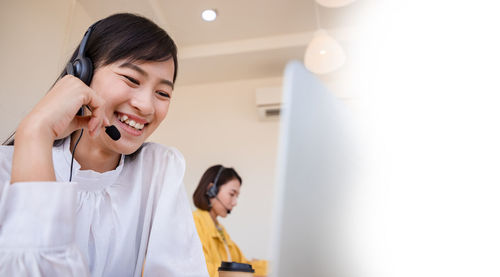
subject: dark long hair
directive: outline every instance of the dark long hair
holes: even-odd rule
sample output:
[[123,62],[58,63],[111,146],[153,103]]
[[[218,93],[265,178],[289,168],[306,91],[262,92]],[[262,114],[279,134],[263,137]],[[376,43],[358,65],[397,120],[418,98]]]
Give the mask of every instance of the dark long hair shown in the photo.
[[[160,62],[172,59],[175,65],[173,80],[175,83],[178,67],[177,52],[177,48],[171,37],[160,27],[153,22],[146,18],[138,15],[127,13],[119,13],[110,16],[99,21],[95,26],[88,40],[86,48],[85,54],[92,62],[94,70],[98,68],[124,59],[130,62],[141,60],[146,61],[156,61]],[[14,145],[14,133],[2,144],[9,145]],[[78,56],[79,44],[73,54],[68,62],[71,62]],[[67,73],[64,69],[58,79],[62,78]],[[54,144],[59,145],[63,140],[56,140]]]
[[[209,198],[207,194],[208,187],[210,183],[213,183],[219,170],[223,166],[219,164],[208,168],[202,176],[196,189],[193,195],[193,201],[195,206],[199,209],[209,211],[210,209],[210,203]],[[219,177],[216,185],[218,189],[223,185],[232,180],[237,179],[242,185],[242,179],[234,169],[225,167],[221,172]]]

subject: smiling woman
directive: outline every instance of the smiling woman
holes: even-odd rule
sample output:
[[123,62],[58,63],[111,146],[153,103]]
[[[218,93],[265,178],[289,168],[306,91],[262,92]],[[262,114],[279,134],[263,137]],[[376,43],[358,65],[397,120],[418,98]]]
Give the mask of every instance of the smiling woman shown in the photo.
[[[37,275],[46,276],[171,276],[208,276],[202,250],[182,183],[185,167],[183,155],[174,148],[144,142],[167,116],[177,71],[177,48],[168,34],[148,19],[133,14],[117,14],[106,18],[91,26],[55,85],[22,121],[17,129],[14,145],[0,147],[0,272],[1,276]],[[101,130],[114,124],[122,137],[115,141]]]
[[[172,76],[175,69],[173,59],[165,61],[143,61],[129,62],[123,60],[98,68],[95,73],[92,85],[95,91],[99,91],[105,103],[104,107],[111,124],[116,125],[121,132],[122,138],[116,142],[111,140],[106,136],[101,136],[99,142],[118,153],[129,154],[134,153],[159,125],[167,115],[173,88]],[[86,149],[77,148],[77,153]]]

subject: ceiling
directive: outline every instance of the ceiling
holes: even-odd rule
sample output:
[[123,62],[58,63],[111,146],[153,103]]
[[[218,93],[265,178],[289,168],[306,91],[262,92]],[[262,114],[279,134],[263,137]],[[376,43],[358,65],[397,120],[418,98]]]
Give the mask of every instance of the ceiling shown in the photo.
[[[307,44],[312,38],[314,32],[319,28],[327,29],[345,48],[351,36],[358,9],[364,0],[359,0],[350,5],[340,8],[326,8],[318,5],[312,0],[253,0],[249,1],[235,0],[108,0],[79,0],[78,2],[90,17],[96,20],[114,13],[124,11],[138,13],[151,18],[170,33],[179,47],[179,70],[178,85],[185,85],[246,79],[274,77],[281,76],[286,62],[293,59],[302,60]],[[202,11],[208,8],[217,9],[218,17],[214,22],[204,22],[200,16]]]

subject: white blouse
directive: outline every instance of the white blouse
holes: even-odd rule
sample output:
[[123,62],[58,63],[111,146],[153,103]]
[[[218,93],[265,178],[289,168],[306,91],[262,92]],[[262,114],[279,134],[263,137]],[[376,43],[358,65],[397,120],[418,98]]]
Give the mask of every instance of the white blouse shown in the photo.
[[9,185],[13,150],[13,146],[0,146],[0,276],[141,276],[144,265],[144,276],[208,276],[201,244],[194,224],[190,207],[183,184],[185,164],[182,154],[175,149],[148,142],[134,155],[122,157],[118,167],[114,170],[103,173],[87,170],[79,170],[80,165],[74,160],[72,182],[68,182],[70,170],[71,157],[68,138],[63,145],[53,148],[53,158],[57,182],[28,182]]

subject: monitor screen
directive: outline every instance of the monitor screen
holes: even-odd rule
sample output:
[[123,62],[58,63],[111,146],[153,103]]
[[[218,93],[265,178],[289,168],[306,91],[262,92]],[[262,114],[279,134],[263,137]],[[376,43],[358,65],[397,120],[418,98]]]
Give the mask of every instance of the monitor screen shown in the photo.
[[271,276],[287,277],[300,276],[337,276],[345,271],[349,256],[346,252],[348,248],[345,239],[349,238],[347,226],[349,199],[356,170],[359,166],[351,114],[347,106],[322,84],[318,78],[307,70],[300,62],[294,61],[288,64],[285,70],[283,89],[283,100],[277,170],[277,179],[272,247]]

